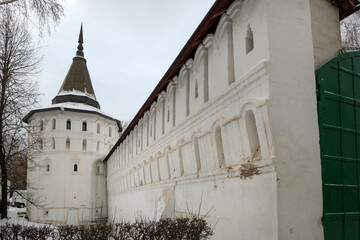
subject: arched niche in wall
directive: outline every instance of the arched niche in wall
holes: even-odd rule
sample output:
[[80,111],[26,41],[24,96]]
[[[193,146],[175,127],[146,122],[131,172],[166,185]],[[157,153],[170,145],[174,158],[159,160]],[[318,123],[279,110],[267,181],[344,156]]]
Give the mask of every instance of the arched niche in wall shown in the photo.
[[[214,44],[217,50],[218,49],[219,49],[221,44],[225,42],[226,46],[226,48],[221,50],[225,51],[225,55],[223,61],[220,62],[224,64],[223,66],[225,70],[226,68],[227,73],[225,77],[227,78],[227,83],[228,85],[232,84],[235,80],[234,71],[234,54],[233,49],[234,51],[233,42],[233,37],[232,20],[229,16],[229,15],[225,13],[221,17],[216,29],[214,37]],[[225,41],[223,41],[221,40],[225,39]]]
[[208,101],[208,91],[209,93],[208,87],[209,89],[208,82],[208,49],[203,42],[198,47],[195,53],[194,60],[194,67],[195,71],[194,71],[196,76],[195,81],[194,93],[195,99],[199,98],[198,100],[202,103],[204,103]]
[[166,117],[166,121],[167,131],[168,131],[173,127],[175,126],[175,114],[176,94],[176,85],[177,77],[174,77],[168,84],[166,90],[165,112]]
[[218,123],[215,127],[214,132],[214,136],[216,148],[218,162],[218,166],[221,168],[225,167],[225,157],[223,143],[223,138],[222,129],[220,125]]
[[198,174],[201,170],[201,165],[200,156],[199,147],[198,136],[196,135],[193,136],[193,140],[192,142],[193,144],[194,154],[196,165],[197,172]]
[[251,156],[252,159],[259,158],[261,159],[261,151],[259,137],[254,114],[252,110],[248,110],[245,114],[245,120],[247,133],[250,150]]

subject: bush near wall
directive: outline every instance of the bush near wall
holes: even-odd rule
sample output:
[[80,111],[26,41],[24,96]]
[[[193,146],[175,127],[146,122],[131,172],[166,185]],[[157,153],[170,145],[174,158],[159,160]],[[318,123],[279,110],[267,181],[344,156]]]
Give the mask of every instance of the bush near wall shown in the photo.
[[164,240],[168,239],[185,240],[203,240],[208,239],[214,234],[212,229],[203,218],[192,217],[190,218],[162,219],[158,222],[145,220],[139,220],[133,223],[127,222],[112,224],[89,225],[75,226],[62,226],[56,227],[47,225],[37,226],[17,225],[19,224],[7,223],[0,226],[0,240],[6,240],[10,239],[17,240],[81,240],[136,240],[140,239],[153,240]]

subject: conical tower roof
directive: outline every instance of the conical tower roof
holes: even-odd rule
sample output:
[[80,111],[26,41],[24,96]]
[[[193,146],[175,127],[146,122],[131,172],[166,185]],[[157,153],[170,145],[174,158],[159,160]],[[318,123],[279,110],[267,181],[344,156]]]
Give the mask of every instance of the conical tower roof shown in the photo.
[[92,85],[89,73],[87,68],[86,61],[84,57],[83,48],[83,35],[82,24],[79,35],[77,51],[69,70],[56,97],[52,101],[53,104],[67,102],[72,102],[83,103],[100,109],[100,106],[96,99],[95,93]]

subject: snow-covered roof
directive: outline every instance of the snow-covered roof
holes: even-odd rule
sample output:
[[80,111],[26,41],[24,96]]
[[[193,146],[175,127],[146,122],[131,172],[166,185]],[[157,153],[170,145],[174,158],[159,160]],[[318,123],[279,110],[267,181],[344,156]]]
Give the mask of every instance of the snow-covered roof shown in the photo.
[[86,104],[74,102],[62,102],[64,103],[59,103],[50,105],[48,106],[37,108],[32,109],[24,118],[23,121],[27,123],[29,119],[34,113],[39,112],[45,112],[58,110],[79,112],[90,113],[92,113],[101,116],[114,121],[118,122],[120,121],[115,118],[95,107]]
[[87,89],[85,89],[85,92],[74,89],[70,90],[60,90],[60,91],[57,95],[57,96],[72,95],[81,96],[85,96],[90,98],[94,100],[96,100],[96,99],[95,95],[87,92]]

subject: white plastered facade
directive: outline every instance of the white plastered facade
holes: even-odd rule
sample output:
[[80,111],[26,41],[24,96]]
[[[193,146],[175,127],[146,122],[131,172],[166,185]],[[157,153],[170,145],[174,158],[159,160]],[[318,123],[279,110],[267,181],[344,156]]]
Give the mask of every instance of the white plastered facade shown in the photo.
[[315,79],[315,69],[335,55],[340,46],[338,10],[327,1],[315,0],[295,0],[291,1],[271,0],[236,0],[223,15],[214,34],[209,34],[199,46],[193,59],[188,59],[177,75],[173,77],[166,89],[143,115],[133,129],[114,151],[107,161],[108,216],[110,221],[132,220],[136,218],[158,219],[162,217],[185,216],[191,213],[203,215],[210,224],[216,224],[214,239],[323,239],[321,174]]
[[[37,124],[37,126],[42,122],[44,126],[40,133],[43,145],[35,158],[29,161],[28,178],[28,192],[36,205],[28,204],[28,216],[31,221],[56,224],[82,224],[96,222],[106,219],[107,213],[105,178],[105,170],[102,161],[111,148],[119,137],[117,123],[109,118],[96,114],[98,112],[81,112],[83,104],[73,103],[74,109],[68,109],[50,110],[34,113],[29,120],[30,126]],[[71,129],[67,129],[67,121],[71,121]],[[86,122],[86,132],[82,126]],[[76,105],[80,106],[76,110]],[[109,133],[111,127],[111,137]]]

